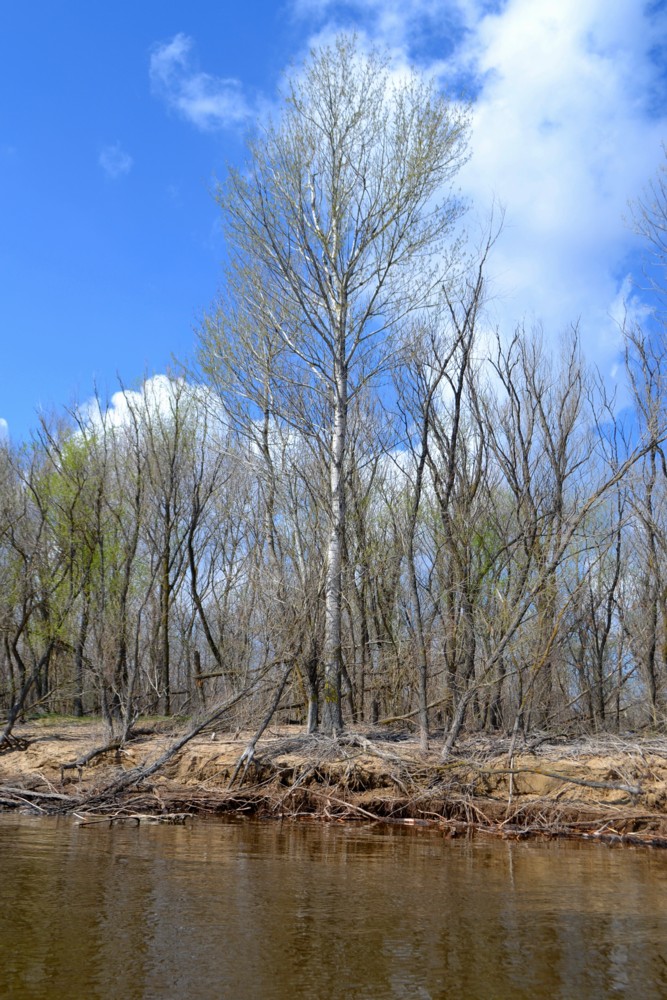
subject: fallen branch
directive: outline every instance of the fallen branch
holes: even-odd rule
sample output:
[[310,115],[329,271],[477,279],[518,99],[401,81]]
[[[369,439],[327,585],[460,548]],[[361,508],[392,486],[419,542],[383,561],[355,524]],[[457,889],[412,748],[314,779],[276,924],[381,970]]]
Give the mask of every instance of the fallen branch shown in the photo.
[[103,746],[95,748],[87,753],[79,757],[76,761],[60,765],[61,783],[64,781],[64,770],[77,769],[80,781],[83,773],[83,768],[89,764],[95,758],[113,750],[119,751],[123,745],[123,740],[119,738],[111,741]]
[[322,792],[313,789],[309,789],[309,794],[315,797],[319,797],[343,807],[348,810],[362,815],[376,822],[382,821],[383,817],[369,811],[359,806],[333,796],[329,793]]
[[0,786],[0,805],[4,808],[15,808],[23,806],[27,806],[34,811],[45,814],[53,810],[54,803],[73,802],[69,796],[56,793],[41,792],[10,786]]
[[71,797],[65,794],[50,792],[40,792],[33,790],[28,790],[20,787],[0,786],[0,794],[4,794],[9,795],[14,794],[29,798],[38,799],[51,800],[72,801]]
[[177,740],[151,764],[128,771],[119,779],[99,792],[92,795],[81,804],[85,805],[98,804],[107,800],[141,782],[158,771],[195,737],[254,691],[259,683],[266,675],[273,665],[272,663],[259,674],[251,684],[219,706]]
[[[623,791],[634,796],[638,796],[644,793],[640,785],[629,785],[619,782],[607,782],[578,778],[539,768],[489,769],[476,768],[478,772],[490,775],[508,774],[511,778],[517,775],[526,773],[539,775],[582,786],[599,789]],[[468,766],[476,766],[468,761]]]
[[258,729],[251,740],[247,745],[240,757],[228,785],[228,789],[231,789],[242,766],[245,762],[244,772],[241,781],[242,784],[249,767],[254,757],[257,743],[268,726],[278,706],[288,680],[293,668],[293,664],[290,664],[284,671],[283,676],[268,710]]

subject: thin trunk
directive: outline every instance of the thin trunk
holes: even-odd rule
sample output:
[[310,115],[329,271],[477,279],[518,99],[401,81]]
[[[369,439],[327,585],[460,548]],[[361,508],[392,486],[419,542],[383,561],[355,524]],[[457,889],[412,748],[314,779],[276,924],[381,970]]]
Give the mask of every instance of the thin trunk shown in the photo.
[[656,670],[658,635],[659,567],[654,513],[653,494],[657,477],[656,462],[656,450],[652,448],[649,455],[650,465],[650,476],[647,485],[646,505],[647,511],[646,521],[648,534],[649,554],[647,571],[648,577],[647,593],[649,600],[647,615],[649,622],[648,646],[645,659],[645,669],[648,683],[651,712],[651,721],[655,725],[657,713],[658,688]]
[[202,710],[206,710],[206,698],[204,685],[204,681],[201,675],[201,659],[199,650],[195,649],[192,655],[192,669],[195,691],[197,700],[201,706]]
[[73,707],[73,714],[77,717],[82,717],[84,713],[83,702],[84,672],[84,666],[85,658],[84,653],[89,621],[89,596],[87,592],[84,592],[84,600],[79,631],[77,638],[75,653],[75,674],[76,690]]
[[429,733],[428,728],[428,668],[426,644],[424,635],[423,622],[416,567],[415,546],[415,535],[423,484],[423,478],[428,452],[428,435],[431,398],[429,394],[428,403],[423,416],[421,447],[411,508],[408,522],[407,557],[412,625],[416,646],[418,698],[418,721],[420,741],[420,748],[425,752],[428,748]]
[[161,635],[161,678],[163,713],[166,717],[171,714],[170,657],[169,624],[170,585],[169,574],[169,549],[167,545],[163,556],[160,589],[160,613]]
[[[54,644],[50,641],[45,651],[35,666],[31,674],[27,677],[24,668],[23,673],[24,680],[18,695],[12,702],[4,729],[0,737],[0,746],[8,739],[18,718],[24,710],[28,696],[32,688],[36,687],[44,672],[48,667]],[[22,666],[22,662],[15,647],[14,652]]]
[[193,518],[188,535],[187,546],[191,583],[191,593],[205,636],[208,645],[220,670],[224,669],[221,651],[212,633],[198,586],[198,574],[196,557],[194,549],[194,534],[196,529],[197,521]]
[[12,656],[10,644],[8,636],[4,636],[5,659],[7,664],[9,679],[9,691],[10,703],[14,701],[16,694],[16,680],[13,657]]

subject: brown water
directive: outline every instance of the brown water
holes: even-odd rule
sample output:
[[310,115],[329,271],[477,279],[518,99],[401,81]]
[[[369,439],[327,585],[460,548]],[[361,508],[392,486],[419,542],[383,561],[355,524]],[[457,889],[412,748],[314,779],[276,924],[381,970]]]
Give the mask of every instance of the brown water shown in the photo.
[[667,853],[571,844],[512,844],[487,840],[449,842],[433,831],[350,826],[196,822],[188,826],[77,826],[70,821],[0,816],[0,996],[15,998],[112,998],[118,1000],[141,998],[235,998],[328,1000],[332,998],[547,998],[667,997]]

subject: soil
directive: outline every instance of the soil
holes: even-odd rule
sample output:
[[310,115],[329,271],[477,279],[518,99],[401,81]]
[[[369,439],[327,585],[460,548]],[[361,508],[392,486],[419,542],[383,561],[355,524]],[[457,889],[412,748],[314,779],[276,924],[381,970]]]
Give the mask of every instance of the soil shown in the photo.
[[0,808],[74,814],[84,823],[102,815],[114,821],[159,819],[175,823],[196,814],[230,814],[435,824],[452,836],[480,828],[507,837],[583,837],[607,842],[667,846],[667,738],[660,736],[561,738],[545,735],[512,742],[508,737],[470,736],[461,740],[452,756],[444,763],[439,752],[443,740],[433,740],[433,749],[423,752],[413,734],[397,731],[351,729],[337,739],[305,735],[300,727],[273,727],[263,735],[249,761],[241,759],[253,733],[204,732],[194,737],[153,772],[147,774],[187,731],[171,723],[139,724],[131,741],[90,756],[111,742],[101,721],[56,722],[47,718],[16,727],[12,746],[0,755]]

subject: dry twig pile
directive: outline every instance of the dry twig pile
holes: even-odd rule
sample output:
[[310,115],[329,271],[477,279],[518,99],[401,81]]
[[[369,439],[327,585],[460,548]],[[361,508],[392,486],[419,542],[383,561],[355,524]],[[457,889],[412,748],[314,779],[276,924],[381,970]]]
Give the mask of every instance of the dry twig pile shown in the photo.
[[423,752],[409,733],[372,730],[352,731],[333,739],[286,728],[267,731],[263,737],[213,733],[207,728],[185,734],[144,730],[126,744],[98,742],[93,727],[74,727],[69,735],[48,736],[35,725],[0,762],[0,806],[47,814],[73,814],[82,822],[143,820],[178,822],[196,814],[230,814],[280,818],[308,818],[437,824],[452,836],[468,830],[484,830],[508,837],[545,836],[580,836],[609,841],[667,846],[667,740],[661,737],[622,739],[609,735],[574,740],[541,735],[521,745],[506,737],[470,736],[445,763],[437,752]]

